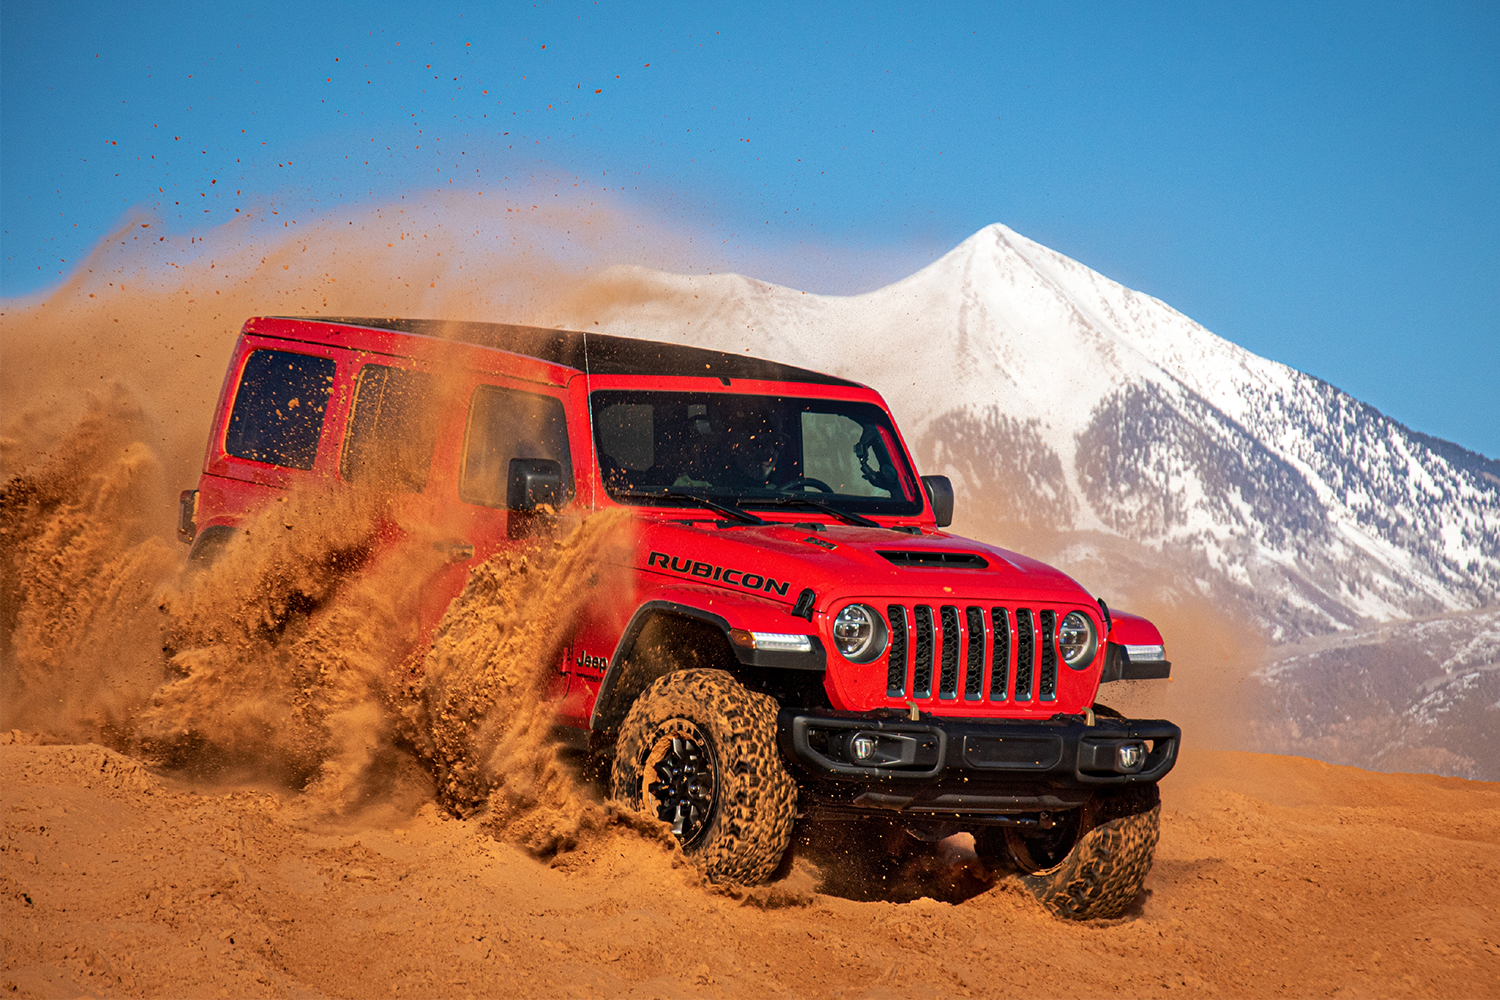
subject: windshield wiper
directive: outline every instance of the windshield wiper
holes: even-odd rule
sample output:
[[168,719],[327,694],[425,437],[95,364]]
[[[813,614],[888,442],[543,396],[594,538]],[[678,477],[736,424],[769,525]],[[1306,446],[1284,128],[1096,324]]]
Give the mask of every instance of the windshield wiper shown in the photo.
[[752,513],[724,505],[693,494],[674,491],[664,491],[660,492],[633,490],[617,490],[609,492],[611,496],[618,498],[641,499],[670,499],[690,501],[746,524],[763,525],[769,522]]
[[774,498],[743,498],[737,503],[766,503],[781,506],[802,506],[815,508],[831,515],[846,523],[859,526],[881,528],[886,527],[873,520],[857,514],[843,510],[818,500],[803,497],[779,496]]

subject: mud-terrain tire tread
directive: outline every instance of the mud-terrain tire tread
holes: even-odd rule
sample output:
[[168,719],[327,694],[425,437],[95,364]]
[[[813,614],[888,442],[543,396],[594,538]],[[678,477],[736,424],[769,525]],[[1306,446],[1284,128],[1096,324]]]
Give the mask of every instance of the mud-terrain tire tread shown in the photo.
[[1082,920],[1118,917],[1136,899],[1152,866],[1159,836],[1160,800],[1158,787],[1153,784],[1100,795],[1093,806],[1091,822],[1061,864],[1045,874],[1020,873],[1020,880],[1044,905],[1063,918]]
[[656,729],[671,718],[686,718],[698,726],[713,744],[719,783],[715,810],[702,837],[686,852],[711,881],[752,885],[768,880],[777,869],[792,839],[798,787],[781,762],[776,737],[777,702],[768,696],[747,690],[723,670],[693,669],[668,674],[656,680],[634,703],[621,726],[611,781],[611,795],[637,809],[643,805],[643,766]]

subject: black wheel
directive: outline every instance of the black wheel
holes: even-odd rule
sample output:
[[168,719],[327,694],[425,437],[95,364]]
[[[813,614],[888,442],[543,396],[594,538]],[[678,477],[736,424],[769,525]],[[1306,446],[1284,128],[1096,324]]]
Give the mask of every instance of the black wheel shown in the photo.
[[692,721],[685,719],[670,719],[656,729],[652,736],[643,767],[644,789],[641,809],[670,824],[673,833],[686,849],[695,846],[707,829],[717,801],[717,774],[706,737]]
[[806,492],[806,487],[812,487],[820,492],[831,494],[836,492],[830,485],[821,480],[810,477],[798,477],[780,486],[780,490],[791,490],[802,486],[802,492]]
[[985,838],[975,838],[982,857],[1003,853],[1023,883],[1037,899],[1060,916],[1078,920],[1117,917],[1135,900],[1153,863],[1159,832],[1159,792],[1155,784],[1099,793],[1088,805],[1063,815],[1051,829],[1039,830],[1010,827],[986,832]]
[[658,679],[637,699],[622,724],[612,775],[612,796],[671,825],[684,850],[712,880],[753,884],[767,880],[779,865],[791,841],[797,791],[795,783],[781,763],[776,742],[776,703],[770,697],[749,691],[722,670],[695,669],[673,673]]

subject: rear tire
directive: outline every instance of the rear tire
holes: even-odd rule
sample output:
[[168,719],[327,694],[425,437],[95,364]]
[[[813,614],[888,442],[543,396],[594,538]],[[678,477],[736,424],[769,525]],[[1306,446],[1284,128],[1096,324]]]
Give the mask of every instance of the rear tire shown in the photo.
[[797,793],[796,784],[782,765],[776,740],[777,703],[768,696],[749,691],[723,670],[695,669],[668,674],[656,680],[634,703],[622,724],[612,774],[611,791],[615,798],[671,824],[685,854],[701,867],[710,880],[754,884],[768,880],[780,864],[791,840]]
[[[1003,848],[1022,883],[1042,903],[1061,917],[1078,920],[1117,917],[1137,898],[1152,866],[1159,835],[1160,799],[1156,784],[1099,793],[1092,802],[1062,818],[1052,830],[1027,832],[1009,826],[1003,830]],[[990,844],[999,848],[998,838],[989,838]]]

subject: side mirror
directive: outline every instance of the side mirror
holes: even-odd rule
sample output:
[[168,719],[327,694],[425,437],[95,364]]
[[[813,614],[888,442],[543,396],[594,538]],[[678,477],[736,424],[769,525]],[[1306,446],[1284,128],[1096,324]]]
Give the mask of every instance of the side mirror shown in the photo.
[[515,458],[510,461],[507,494],[507,506],[510,510],[537,513],[540,507],[545,505],[555,511],[563,506],[564,495],[561,464],[556,460],[527,458]]
[[954,491],[950,480],[947,476],[934,475],[920,477],[934,512],[937,527],[948,527],[952,522],[954,502]]

